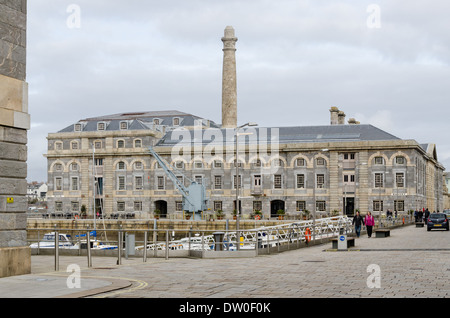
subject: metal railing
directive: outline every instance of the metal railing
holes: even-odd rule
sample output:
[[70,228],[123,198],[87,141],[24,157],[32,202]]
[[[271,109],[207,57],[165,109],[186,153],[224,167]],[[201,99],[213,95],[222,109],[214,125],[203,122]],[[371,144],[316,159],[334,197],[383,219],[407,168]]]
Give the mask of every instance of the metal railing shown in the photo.
[[[234,252],[238,250],[246,251],[253,250],[255,255],[302,247],[309,243],[313,244],[322,243],[327,240],[338,235],[342,228],[348,233],[353,232],[351,220],[345,216],[335,217],[312,220],[308,220],[263,227],[247,230],[239,230],[239,239],[235,230],[231,230],[219,232],[184,230],[165,230],[155,229],[141,230],[123,229],[121,225],[118,229],[106,229],[93,232],[92,228],[63,230],[56,227],[36,230],[28,229],[29,233],[37,231],[37,239],[29,241],[37,254],[54,254],[55,258],[55,270],[59,269],[59,256],[63,254],[68,255],[79,256],[86,254],[89,268],[92,266],[92,256],[110,256],[117,257],[117,264],[121,265],[123,257],[142,257],[144,262],[150,257],[190,257],[193,251],[199,251],[204,254],[213,251],[225,251]],[[42,232],[54,242],[41,241]]]

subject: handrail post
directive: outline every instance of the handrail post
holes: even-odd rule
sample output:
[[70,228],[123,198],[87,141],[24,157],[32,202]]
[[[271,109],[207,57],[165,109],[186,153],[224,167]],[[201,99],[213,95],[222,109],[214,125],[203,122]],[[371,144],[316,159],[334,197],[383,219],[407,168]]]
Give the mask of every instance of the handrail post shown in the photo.
[[118,237],[118,265],[122,265],[121,255],[122,247],[122,225],[119,226]]
[[56,228],[56,223],[54,226],[55,230],[54,231],[55,236],[54,240],[55,244],[55,271],[59,271],[59,233]]
[[87,257],[88,267],[92,267],[91,252],[90,239],[89,224],[87,227],[86,241],[87,239]]
[[166,236],[165,251],[165,259],[168,260],[169,256],[169,232],[170,231],[166,230]]
[[148,242],[147,244],[148,238],[148,232],[146,229],[144,232],[144,247],[143,258],[143,262],[146,262],[147,260],[147,246]]

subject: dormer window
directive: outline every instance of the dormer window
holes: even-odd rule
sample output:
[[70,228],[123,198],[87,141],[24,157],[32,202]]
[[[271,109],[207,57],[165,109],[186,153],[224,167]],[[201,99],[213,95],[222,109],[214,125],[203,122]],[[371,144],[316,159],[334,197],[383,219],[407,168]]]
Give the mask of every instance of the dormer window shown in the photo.
[[156,118],[154,120],[153,118],[153,123],[156,125],[160,125],[160,120]]
[[121,122],[120,123],[120,130],[127,130],[128,128],[128,122],[124,121],[123,121]]
[[79,123],[78,123],[74,125],[74,131],[77,132],[78,132],[82,131],[82,125]]
[[105,130],[106,126],[105,122],[101,122],[97,123],[97,129],[98,131],[102,131]]
[[173,126],[179,126],[180,122],[180,118],[173,118]]

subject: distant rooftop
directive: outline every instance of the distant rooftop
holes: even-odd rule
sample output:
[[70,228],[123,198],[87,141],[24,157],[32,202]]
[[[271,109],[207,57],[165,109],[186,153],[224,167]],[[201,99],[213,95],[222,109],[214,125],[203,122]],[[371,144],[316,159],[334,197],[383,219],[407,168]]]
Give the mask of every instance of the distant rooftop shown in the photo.
[[59,133],[81,131],[79,132],[98,131],[98,123],[105,123],[103,130],[108,131],[123,130],[121,123],[126,122],[126,130],[146,130],[151,129],[163,131],[163,128],[171,130],[176,127],[189,127],[194,126],[196,121],[199,120],[202,122],[202,126],[207,126],[216,128],[220,127],[215,122],[190,114],[174,110],[170,110],[166,111],[156,111],[134,112],[130,112],[107,115],[82,119],[75,123],[59,131]]

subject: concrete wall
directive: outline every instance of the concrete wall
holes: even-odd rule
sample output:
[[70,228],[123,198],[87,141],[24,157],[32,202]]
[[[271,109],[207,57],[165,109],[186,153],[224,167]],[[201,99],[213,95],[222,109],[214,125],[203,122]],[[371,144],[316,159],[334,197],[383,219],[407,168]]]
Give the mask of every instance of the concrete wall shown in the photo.
[[26,200],[27,186],[26,178],[27,174],[27,130],[30,126],[30,118],[28,112],[28,87],[25,81],[26,73],[26,0],[0,0],[0,277],[29,273],[31,269],[30,250],[27,244],[26,221],[27,199]]

